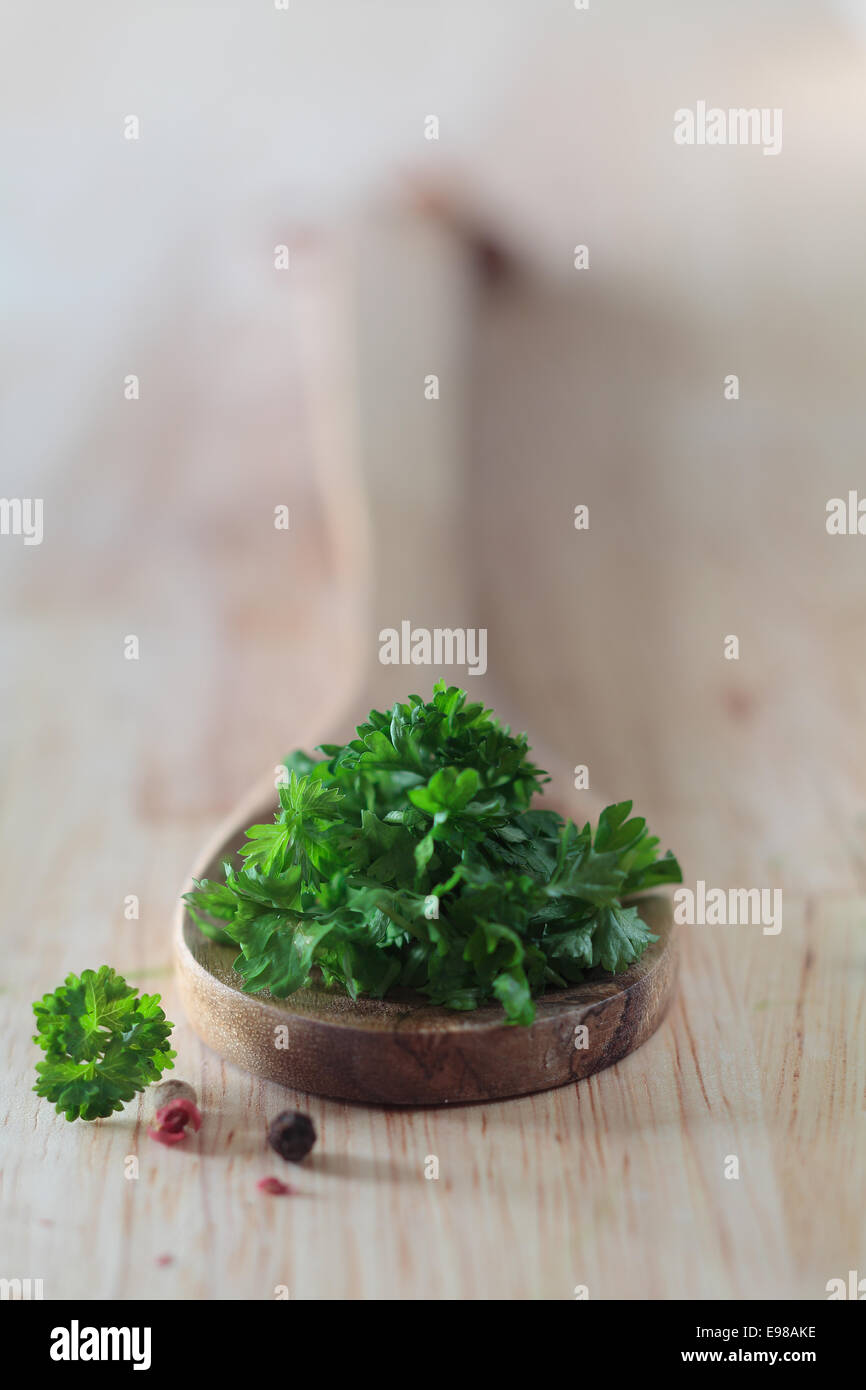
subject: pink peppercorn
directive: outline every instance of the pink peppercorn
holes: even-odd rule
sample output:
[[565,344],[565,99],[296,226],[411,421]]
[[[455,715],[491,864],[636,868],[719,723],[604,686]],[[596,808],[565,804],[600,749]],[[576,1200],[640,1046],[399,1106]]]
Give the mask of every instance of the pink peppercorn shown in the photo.
[[202,1121],[200,1112],[191,1100],[184,1098],[175,1098],[156,1111],[156,1126],[149,1129],[149,1135],[158,1142],[168,1146],[176,1144],[184,1138],[187,1126],[191,1125],[196,1132],[200,1129]]
[[293,1195],[295,1190],[290,1186],[284,1183],[279,1179],[273,1176],[269,1176],[261,1179],[257,1183],[257,1188],[261,1191],[273,1195]]

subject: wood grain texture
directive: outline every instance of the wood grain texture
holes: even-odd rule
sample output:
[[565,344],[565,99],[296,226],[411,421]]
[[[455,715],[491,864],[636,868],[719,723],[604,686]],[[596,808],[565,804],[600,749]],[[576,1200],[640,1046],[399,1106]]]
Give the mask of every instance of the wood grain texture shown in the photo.
[[[380,617],[360,621],[355,567],[337,584],[336,546],[355,534],[352,501],[329,526],[314,453],[308,418],[292,366],[298,355],[291,303],[256,325],[256,360],[271,367],[236,404],[244,429],[227,429],[231,392],[244,377],[246,338],[209,320],[207,303],[159,301],[176,359],[157,341],[148,360],[163,372],[134,414],[100,396],[56,465],[16,491],[44,494],[58,522],[37,550],[0,546],[3,634],[0,839],[4,968],[0,993],[2,1230],[0,1277],[43,1278],[46,1297],[294,1299],[569,1299],[580,1284],[595,1298],[824,1298],[826,1280],[866,1266],[862,1175],[866,1158],[866,855],[862,556],[855,539],[827,552],[820,534],[825,497],[848,487],[815,471],[848,372],[852,421],[861,384],[815,314],[802,318],[796,297],[736,304],[729,349],[748,350],[751,379],[783,362],[772,333],[809,347],[811,394],[790,374],[803,403],[771,450],[757,427],[724,441],[707,423],[706,384],[720,373],[719,339],[644,321],[608,300],[558,308],[526,286],[484,318],[476,499],[467,505],[478,607],[490,627],[497,679],[570,763],[590,762],[594,791],[633,796],[695,880],[785,887],[785,921],[778,938],[751,927],[684,929],[679,994],[663,1026],[636,1054],[582,1082],[522,1099],[434,1110],[378,1110],[296,1094],[220,1061],[186,1024],[172,973],[170,926],[179,888],[216,815],[229,809],[251,773],[352,708],[360,651],[372,652]],[[148,1140],[146,1097],[104,1123],[69,1125],[33,1095],[32,1000],[73,971],[107,960],[138,985],[163,992],[178,1054],[175,1074],[197,1086],[206,1120],[200,1135],[171,1152]],[[298,1198],[266,1198],[254,1184],[285,1167],[264,1145],[267,1120],[289,1104],[312,1113],[320,1141],[296,1175]],[[421,425],[413,413],[404,429],[388,374],[381,395],[399,467]],[[584,496],[619,527],[596,526],[576,553],[570,510]],[[796,466],[786,527],[766,532],[778,485]],[[746,638],[736,672],[722,660],[720,637],[734,625]],[[272,506],[288,497],[299,520],[289,536],[272,531]],[[122,660],[123,635],[142,632],[142,661]],[[210,339],[209,375],[188,367]],[[695,491],[695,460],[717,450]],[[508,360],[539,341],[539,362]],[[392,696],[405,696],[407,671],[396,670]],[[739,1157],[739,1179],[723,1176],[729,1155]],[[344,475],[326,495],[352,496]],[[611,418],[629,427],[608,444]],[[337,388],[327,398],[331,442]],[[561,447],[538,452],[546,431]]]
[[[576,1081],[621,1060],[650,1037],[665,1015],[673,993],[676,973],[676,945],[669,900],[657,894],[639,901],[640,914],[658,938],[629,970],[615,977],[600,970],[580,986],[547,992],[536,1004],[536,1020],[527,1028],[506,1027],[498,1003],[465,1013],[435,1007],[413,991],[392,991],[385,1000],[357,999],[323,988],[301,989],[287,999],[243,992],[241,979],[232,968],[238,948],[217,945],[199,931],[181,899],[175,915],[174,945],[178,986],[185,1013],[195,1032],[219,1055],[256,1075],[319,1096],[383,1105],[433,1105],[519,1096]],[[191,879],[220,879],[222,862],[243,844],[245,827],[274,818],[274,789],[250,814],[248,797],[192,870]],[[576,1029],[583,1028],[578,1047]]]
[[[26,1012],[33,984],[18,980],[3,998],[4,1036],[14,1087],[3,1113],[4,1270],[45,1279],[46,1295],[273,1298],[285,1287],[293,1298],[570,1298],[579,1284],[594,1298],[823,1298],[826,1280],[861,1266],[866,1229],[862,1199],[864,1060],[863,938],[866,903],[788,905],[782,934],[772,939],[749,927],[684,929],[682,985],[667,1021],[638,1053],[580,1083],[519,1100],[428,1110],[382,1110],[314,1099],[250,1076],[213,1056],[185,1024],[156,934],[139,972],[151,988],[160,961],[179,1054],[176,1073],[198,1086],[205,1126],[188,1147],[167,1151],[147,1139],[145,1101],[109,1121],[71,1126],[28,1092],[35,1050],[28,1044]],[[266,1121],[286,1105],[308,1110],[320,1135],[312,1157],[291,1174],[300,1196],[275,1200],[255,1191],[258,1177],[287,1170],[265,1146]],[[729,1154],[739,1157],[739,1180],[723,1176]],[[438,1159],[438,1180],[424,1177],[431,1155]],[[129,1156],[138,1158],[138,1179],[126,1177]],[[59,970],[46,953],[38,974]]]

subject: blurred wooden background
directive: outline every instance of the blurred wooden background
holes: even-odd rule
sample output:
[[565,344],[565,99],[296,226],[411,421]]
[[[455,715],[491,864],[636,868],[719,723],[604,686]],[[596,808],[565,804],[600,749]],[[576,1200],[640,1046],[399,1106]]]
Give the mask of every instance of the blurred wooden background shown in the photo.
[[[825,502],[862,484],[864,51],[808,7],[764,46],[741,26],[652,52],[611,35],[613,62],[551,37],[480,144],[333,230],[285,217],[291,199],[226,182],[204,203],[182,160],[169,177],[170,115],[130,161],[112,145],[85,196],[64,200],[62,177],[41,190],[37,175],[75,106],[60,78],[17,99],[60,103],[18,184],[22,266],[32,244],[47,302],[13,302],[2,492],[46,499],[43,545],[0,537],[3,969],[2,1278],[43,1278],[46,1296],[301,1298],[571,1298],[577,1284],[595,1297],[823,1297],[827,1280],[866,1268],[863,1204],[866,799],[864,538],[826,535]],[[177,890],[203,841],[238,797],[291,747],[349,731],[370,705],[428,690],[438,672],[379,666],[377,632],[406,618],[419,625],[488,627],[490,670],[468,686],[534,737],[555,775],[553,794],[579,816],[627,796],[683,862],[688,883],[784,888],[784,929],[774,938],[753,927],[685,929],[680,1000],[656,1038],[622,1065],[573,1089],[480,1109],[387,1114],[281,1094],[208,1056],[179,1018],[170,973],[170,921]],[[103,959],[143,987],[164,990],[184,1076],[200,1088],[207,1117],[198,1143],[170,1152],[147,1140],[139,1106],[96,1126],[68,1126],[32,1095],[31,999]],[[720,82],[733,103],[785,105],[786,147],[777,160],[753,151],[673,151],[669,109]],[[265,1198],[254,1183],[279,1165],[263,1148],[267,1117],[294,1102],[312,1112],[321,1137],[294,1199]],[[169,188],[181,249],[153,246],[154,208]],[[155,109],[180,89],[154,68],[143,87]],[[227,137],[210,139],[215,161],[256,168]],[[68,256],[48,255],[39,236],[63,224]],[[592,274],[570,269],[574,243],[590,243]],[[273,245],[292,242],[292,272],[274,273]],[[111,62],[114,102],[126,110],[125,68]],[[574,793],[569,769],[589,765],[591,792]],[[141,376],[141,400],[122,399],[128,371]],[[440,375],[440,401],[424,400],[424,376]],[[573,530],[576,504],[590,506],[590,531]],[[741,399],[725,401],[723,380],[738,373]],[[277,504],[291,508],[290,531],[273,528]],[[139,636],[140,660],[123,660],[126,635]],[[740,637],[740,661],[722,656],[730,633]],[[439,1181],[423,1178],[428,1154],[440,1158]],[[139,896],[140,920],[124,919],[127,895]],[[724,1179],[727,1156],[739,1156],[740,1179]]]
[[[506,1104],[414,1113],[378,1112],[286,1094],[226,1066],[200,1046],[179,1016],[170,971],[169,925],[176,891],[202,841],[235,795],[293,744],[332,732],[373,693],[406,694],[418,673],[370,666],[379,622],[435,613],[434,568],[417,567],[448,534],[454,507],[430,502],[418,548],[408,519],[383,547],[385,584],[366,602],[358,584],[383,515],[366,516],[361,478],[348,464],[359,438],[330,415],[324,437],[299,391],[260,411],[251,383],[252,469],[232,469],[218,413],[196,445],[183,440],[183,401],[172,432],[143,403],[119,406],[110,429],[126,465],[109,476],[93,465],[93,441],[83,437],[48,511],[42,548],[0,552],[5,569],[4,814],[0,869],[5,888],[4,1046],[10,1059],[3,1113],[4,1276],[43,1278],[46,1296],[135,1297],[327,1298],[569,1298],[584,1284],[592,1297],[823,1297],[826,1282],[863,1262],[863,900],[843,898],[862,886],[862,822],[851,812],[860,754],[839,685],[858,690],[856,645],[840,617],[810,629],[814,609],[779,602],[787,624],[769,631],[743,574],[715,601],[713,548],[705,555],[669,487],[664,510],[635,463],[633,488],[571,470],[542,492],[537,468],[512,469],[503,487],[499,433],[510,408],[496,385],[503,319],[516,343],[558,331],[555,309],[515,281],[500,293],[479,287],[480,401],[495,394],[497,421],[472,425],[488,443],[468,480],[467,594],[491,627],[491,674],[476,683],[506,700],[561,758],[590,763],[594,797],[631,795],[685,862],[687,881],[785,887],[784,929],[774,938],[753,927],[685,929],[681,995],[670,1020],[641,1052],[578,1087]],[[142,987],[162,990],[177,1027],[178,1074],[198,1086],[207,1118],[199,1140],[171,1152],[149,1141],[140,1105],[95,1126],[68,1126],[32,1095],[29,1002],[66,974],[106,960]],[[313,1159],[295,1176],[301,1195],[279,1201],[256,1192],[256,1179],[281,1167],[263,1146],[266,1119],[288,1104],[310,1110],[321,1136]],[[355,342],[339,277],[310,266],[306,343]],[[774,569],[751,551],[764,603],[802,570],[803,555],[777,544]],[[547,376],[514,413],[527,447],[553,385]],[[449,240],[439,258],[440,292],[464,284],[465,260]],[[281,450],[309,454],[308,485],[285,490]],[[721,636],[739,629],[744,651],[739,665],[722,661]],[[575,498],[591,503],[591,532],[569,534]],[[607,365],[597,342],[587,391],[601,390]],[[271,510],[281,500],[292,506],[292,530],[274,531]],[[329,516],[328,492],[354,501],[350,519]],[[352,370],[324,351],[313,374]],[[123,638],[140,636],[140,661],[123,660]],[[140,921],[124,920],[126,895],[140,897]],[[423,1177],[428,1155],[439,1157],[439,1181]],[[723,1176],[730,1155],[739,1158],[739,1181]],[[127,1155],[139,1157],[139,1179],[125,1177]],[[653,370],[674,374],[655,345]],[[314,468],[317,447],[337,451]],[[568,800],[565,770],[554,790]]]

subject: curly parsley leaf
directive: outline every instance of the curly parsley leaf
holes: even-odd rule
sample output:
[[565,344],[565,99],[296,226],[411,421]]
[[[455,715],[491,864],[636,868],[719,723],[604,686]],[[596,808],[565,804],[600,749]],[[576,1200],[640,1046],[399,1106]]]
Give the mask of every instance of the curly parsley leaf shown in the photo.
[[32,1040],[48,1054],[36,1067],[38,1078],[34,1091],[55,1104],[55,1109],[69,1120],[91,1120],[111,1115],[173,1065],[174,1052],[167,1047],[172,1028],[159,1005],[160,995],[139,995],[111,968],[103,965],[98,971],[84,970],[80,977],[70,973],[63,985],[33,1004],[38,1030]]
[[681,881],[674,855],[657,856],[658,843],[627,801],[605,808],[594,831],[531,805],[549,778],[530,761],[526,735],[514,736],[479,703],[468,703],[466,692],[439,681],[428,703],[415,694],[386,712],[373,710],[347,745],[323,745],[319,762],[298,751],[286,759],[287,778],[272,825],[249,827],[238,865],[224,865],[224,882],[201,881],[186,896],[193,918],[207,935],[240,948],[235,965],[249,991],[267,990],[281,998],[316,980],[358,996],[380,997],[396,986],[423,992],[436,1004],[462,1011],[498,999],[508,1023],[526,1025],[534,1018],[534,999],[547,988],[577,983],[592,969],[625,971],[654,939],[634,907],[623,906],[623,899],[660,884]]

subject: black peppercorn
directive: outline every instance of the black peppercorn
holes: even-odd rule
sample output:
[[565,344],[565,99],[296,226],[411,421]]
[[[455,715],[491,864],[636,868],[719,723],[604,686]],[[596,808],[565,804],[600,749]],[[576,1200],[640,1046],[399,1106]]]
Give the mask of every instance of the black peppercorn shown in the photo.
[[316,1134],[312,1121],[308,1115],[298,1112],[286,1111],[280,1113],[271,1121],[268,1132],[268,1143],[285,1161],[300,1162],[312,1149],[316,1140]]

